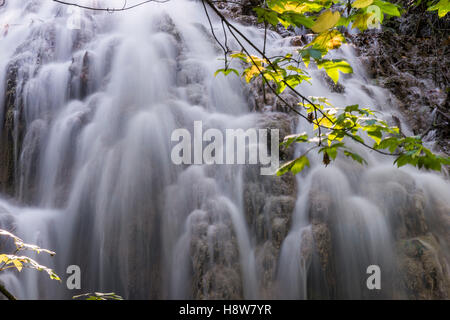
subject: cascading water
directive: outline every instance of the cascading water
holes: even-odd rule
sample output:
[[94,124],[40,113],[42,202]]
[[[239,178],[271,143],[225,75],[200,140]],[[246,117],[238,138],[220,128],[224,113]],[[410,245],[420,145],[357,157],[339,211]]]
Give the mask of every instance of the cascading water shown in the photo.
[[[280,132],[288,134],[292,129],[286,115],[278,112],[251,112],[252,94],[237,77],[214,76],[214,71],[221,67],[220,54],[210,33],[201,3],[184,0],[176,0],[161,4],[153,3],[135,10],[112,14],[83,11],[80,30],[68,28],[73,22],[68,8],[49,1],[8,1],[0,10],[0,28],[8,24],[8,29],[0,30],[0,191],[0,227],[13,231],[25,240],[58,252],[54,258],[39,257],[39,261],[51,267],[64,278],[67,266],[78,265],[82,271],[81,290],[73,291],[30,270],[18,274],[4,273],[0,278],[11,291],[22,298],[68,298],[82,292],[115,292],[127,298],[192,298],[196,299],[233,298],[408,298],[412,289],[420,297],[449,298],[449,253],[450,185],[439,176],[410,169],[394,169],[388,160],[366,152],[367,168],[341,158],[327,168],[316,164],[296,179],[260,176],[253,165],[174,165],[170,160],[172,131],[178,128],[193,130],[193,121],[202,121],[204,128],[224,129],[285,126]],[[300,88],[305,95],[326,96],[337,106],[356,104],[375,106],[389,117],[392,103],[386,92],[370,83],[350,45],[339,51],[353,66],[356,73],[341,80],[345,90],[340,93],[330,89],[320,72],[313,72],[312,85],[306,84]],[[369,291],[366,286],[368,265],[379,265],[383,273],[381,291]],[[289,41],[270,32],[268,46],[273,52],[289,45]],[[432,288],[396,283],[431,274]],[[253,27],[241,27],[256,43],[263,44],[263,31]],[[101,1],[84,1],[89,4],[102,6]],[[422,254],[417,258],[414,249],[419,246]],[[300,122],[298,130],[304,131],[307,126]]]

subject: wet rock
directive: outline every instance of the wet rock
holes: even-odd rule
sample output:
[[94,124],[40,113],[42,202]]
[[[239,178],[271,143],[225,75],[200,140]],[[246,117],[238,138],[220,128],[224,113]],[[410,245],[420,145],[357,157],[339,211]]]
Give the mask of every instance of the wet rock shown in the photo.
[[426,200],[422,190],[416,184],[412,177],[406,173],[392,168],[387,169],[376,169],[368,172],[364,178],[367,182],[364,193],[375,202],[383,211],[389,220],[389,223],[396,239],[400,239],[418,236],[427,233],[429,228],[426,221]]
[[[279,129],[279,143],[281,144],[285,137],[293,133],[296,125],[296,121],[297,117],[280,112],[265,112],[261,117],[257,125],[259,128],[268,129],[269,131],[273,129]],[[280,160],[288,160],[292,159],[294,150],[294,146],[293,145],[286,149],[280,149]],[[270,150],[271,141],[269,135],[267,143],[268,145],[268,150]]]
[[[322,74],[323,81],[326,83],[332,92],[341,93],[345,93],[345,87],[340,83],[334,83],[334,82],[324,71]],[[344,76],[346,75],[341,75]]]
[[12,214],[3,206],[0,203],[0,229],[7,230],[13,230],[14,228],[14,218]]
[[290,40],[291,45],[296,46],[301,46],[305,45],[307,40],[306,41],[305,36],[301,35],[299,36],[292,37],[291,42]]
[[92,84],[92,79],[90,79],[89,68],[91,63],[90,62],[91,59],[88,51],[86,51],[81,58],[81,56],[72,59],[72,64],[69,68],[70,74],[70,89],[69,96],[73,99],[78,99],[82,100],[87,97],[90,92],[89,89],[89,85]]
[[423,236],[400,241],[397,244],[397,249],[399,253],[398,260],[401,277],[401,281],[400,285],[406,290],[407,297],[411,299],[448,299],[450,296],[450,280],[448,267],[443,256],[439,245],[431,234],[428,234]]
[[[291,218],[295,205],[297,189],[295,177],[291,174],[287,174],[281,177],[273,176],[262,176],[258,167],[246,167],[244,174],[244,210],[247,223],[251,234],[255,235],[256,249],[257,273],[261,282],[261,297],[266,298],[275,298],[276,286],[276,273],[280,247],[290,228]],[[276,112],[263,113],[257,125],[259,128],[274,129],[279,129],[279,143],[287,135],[292,133],[293,124],[292,117],[284,113]],[[289,159],[293,156],[293,148],[280,152],[280,160]],[[270,138],[268,143],[270,151]]]
[[20,175],[22,182],[20,188],[20,199],[26,203],[31,203],[35,198],[38,178],[37,174],[40,163],[40,147],[44,138],[47,133],[47,123],[41,119],[37,119],[31,123],[24,138],[20,162]]
[[336,282],[335,265],[333,259],[333,251],[332,236],[329,227],[324,223],[312,222],[312,233],[314,241],[314,245],[315,251],[319,259],[322,276],[323,277],[328,291],[327,295],[331,297],[335,295],[336,289]]
[[[415,7],[405,1],[404,6],[409,9],[402,17],[391,19],[385,23],[381,32],[366,32],[351,36],[353,42],[357,47],[362,60],[370,76],[376,79],[378,84],[390,90],[397,99],[395,103],[405,116],[405,120],[409,124],[416,135],[426,134],[432,129],[432,134],[423,136],[427,142],[437,140],[436,148],[448,154],[450,150],[449,127],[449,112],[448,95],[446,89],[450,75],[450,64],[448,59],[442,58],[449,56],[449,47],[445,42],[447,38],[444,30],[450,28],[449,19],[439,19],[436,13],[426,12],[425,3]],[[433,115],[433,110],[439,110],[437,115]],[[438,30],[434,25],[441,25]]]
[[243,292],[239,259],[239,254],[236,240],[232,230],[231,223],[225,224],[220,223],[212,225],[204,220],[203,222],[192,224],[192,237],[190,249],[192,277],[192,294],[194,299],[243,299]]
[[256,220],[251,222],[255,229],[256,233],[256,238],[260,241],[270,239],[275,247],[279,249],[289,230],[292,212],[293,212],[295,205],[295,198],[287,196],[270,196],[266,195],[265,203],[260,212],[254,212],[254,219]]
[[[218,3],[217,6],[222,12],[226,16],[244,25],[258,25],[256,14],[253,10],[254,7],[262,4],[261,0],[237,0],[239,1]],[[263,24],[258,24],[261,26]]]
[[6,88],[4,100],[4,114],[0,116],[4,123],[0,127],[2,130],[0,137],[0,191],[13,195],[15,188],[17,158],[20,153],[21,140],[22,140],[24,132],[24,125],[25,125],[20,112],[22,99],[20,97],[20,92],[18,92],[18,75],[19,71],[18,67],[18,63],[11,63],[7,69]]
[[196,294],[194,295],[194,299],[199,300],[233,300],[242,299],[243,296],[240,276],[236,269],[215,265],[205,273],[201,282],[201,288],[198,290],[195,289]]
[[182,37],[179,31],[170,16],[166,15],[163,15],[160,20],[155,21],[155,25],[156,25],[158,30],[162,32],[167,33],[173,36],[177,43],[180,43],[180,46],[183,41]]
[[339,218],[332,215],[334,204],[333,206],[332,198],[328,192],[317,185],[316,187],[311,189],[308,199],[309,203],[308,208],[308,215],[311,226],[311,235],[308,235],[307,239],[310,238],[309,242],[313,241],[313,246],[304,246],[308,248],[307,252],[311,252],[311,256],[316,257],[315,262],[311,267],[309,273],[309,277],[315,278],[310,281],[318,282],[312,286],[320,285],[322,281],[322,288],[318,291],[322,293],[309,293],[314,296],[318,294],[317,298],[334,297],[336,293],[336,273],[335,275],[336,262],[334,258],[336,248],[333,242],[333,226]]
[[262,289],[262,299],[268,299],[273,298],[276,291],[276,276],[278,257],[279,249],[274,247],[271,241],[266,241],[262,246],[258,247],[256,254],[257,272],[259,280],[260,278]]

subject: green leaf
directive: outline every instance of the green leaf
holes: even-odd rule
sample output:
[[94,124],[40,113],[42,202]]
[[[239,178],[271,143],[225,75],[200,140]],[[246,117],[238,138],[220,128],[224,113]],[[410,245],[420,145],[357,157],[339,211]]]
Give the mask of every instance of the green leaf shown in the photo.
[[396,163],[398,167],[401,167],[409,163],[410,163],[411,160],[409,156],[403,154],[403,155],[398,156],[394,162],[395,165]]
[[289,135],[284,138],[284,140],[281,145],[287,148],[293,143],[296,142],[307,142],[308,140],[308,134],[304,133],[300,133],[302,134],[297,134]]
[[258,22],[261,23],[265,21],[274,26],[276,26],[278,24],[279,20],[277,12],[274,11],[269,9],[257,7],[257,8],[252,9],[257,13],[258,18]]
[[438,3],[428,8],[427,11],[433,11],[438,10],[438,14],[439,18],[441,18],[445,16],[450,10],[450,0],[440,0]]
[[242,60],[243,62],[247,62],[248,57],[247,56],[245,53],[241,52],[234,52],[229,56],[232,58],[236,58]]
[[344,153],[345,156],[350,157],[355,161],[356,161],[361,164],[367,164],[367,161],[359,155],[355,153],[345,150]]
[[216,76],[220,73],[224,73],[225,76],[229,75],[232,72],[236,74],[238,76],[239,76],[239,72],[235,69],[229,68],[225,69],[218,69],[214,74],[214,76]]
[[277,176],[281,176],[290,171],[295,175],[296,174],[303,170],[306,166],[310,166],[309,160],[304,154],[303,156],[288,162],[282,166],[277,170]]
[[306,48],[308,49],[303,49],[299,51],[303,58],[307,58],[309,62],[309,59],[312,58],[316,60],[318,60],[322,58],[322,54],[320,50],[315,49],[311,48]]
[[392,153],[395,151],[400,144],[401,143],[399,139],[395,137],[389,137],[380,141],[375,147],[375,149],[381,149],[379,150],[386,149],[387,149]]
[[345,73],[351,73],[354,71],[353,70],[349,63],[343,60],[324,60],[322,61],[317,63],[317,65],[319,69],[324,68],[324,69],[328,75],[334,82],[335,83],[337,83],[339,78],[339,71]]
[[307,166],[309,167],[310,166],[309,159],[305,156],[300,156],[294,163],[294,164],[291,169],[291,172],[295,175],[300,172]]
[[300,14],[288,12],[286,12],[279,18],[281,23],[287,28],[290,25],[294,25],[298,27],[300,27],[304,26],[307,28],[311,28],[314,24],[314,20],[310,17]]
[[337,156],[337,149],[335,148],[328,148],[325,152],[328,154],[331,159],[335,160]]
[[345,112],[351,112],[349,113],[359,110],[359,106],[357,103],[356,105],[352,105],[348,106],[345,108]]
[[374,0],[373,5],[375,5],[379,7],[384,14],[387,14],[393,16],[399,17],[400,15],[400,13],[397,5],[392,4],[392,3],[380,0]]
[[335,143],[331,145],[330,146],[321,148],[319,151],[319,153],[323,153],[324,152],[333,160],[335,160],[337,156],[338,152],[338,149],[345,146],[345,144],[343,143]]
[[368,136],[374,140],[376,144],[379,144],[381,140],[382,136],[382,134],[380,130],[378,128],[377,130],[369,131],[367,131]]

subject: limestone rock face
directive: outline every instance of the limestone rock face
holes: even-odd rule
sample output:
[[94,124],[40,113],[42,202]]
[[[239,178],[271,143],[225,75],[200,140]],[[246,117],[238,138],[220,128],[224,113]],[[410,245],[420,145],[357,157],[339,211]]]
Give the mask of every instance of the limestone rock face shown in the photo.
[[402,240],[397,243],[398,261],[401,276],[401,281],[398,285],[405,289],[407,298],[412,299],[448,299],[450,296],[450,282],[448,265],[438,243],[432,234],[427,234],[419,237]]
[[242,299],[243,295],[241,283],[241,275],[239,265],[239,255],[234,235],[230,233],[230,227],[223,224],[217,225],[211,230],[206,222],[195,226],[190,248],[193,274],[192,285],[193,299]]
[[[19,163],[22,152],[25,152],[24,156],[35,157],[39,150],[29,148],[25,150],[22,149],[26,142],[35,141],[43,138],[37,134],[37,128],[42,125],[42,119],[47,120],[53,116],[48,110],[55,106],[43,106],[37,97],[29,99],[35,84],[28,83],[35,79],[44,66],[55,61],[59,52],[56,25],[49,23],[41,23],[38,28],[33,28],[26,40],[18,46],[6,69],[6,82],[5,94],[1,97],[3,106],[3,114],[0,114],[0,191],[12,195],[23,196],[25,190],[19,191],[19,177],[26,175],[22,170],[33,171],[33,168],[20,168]],[[81,64],[76,72],[72,74],[76,79],[77,94],[70,92],[71,97],[83,98],[88,94],[89,86],[89,56],[86,51],[83,59],[78,59]],[[82,28],[67,35],[72,37],[73,41],[69,51],[73,53],[87,43],[92,40],[93,34],[90,28]],[[37,12],[40,3],[36,1],[29,1],[23,12]],[[22,181],[22,189],[27,188],[31,193],[35,187],[34,183],[35,177],[30,177],[27,182]],[[37,123],[29,124],[26,114],[33,114],[37,119]],[[33,197],[27,196],[20,199],[29,203]],[[45,87],[44,79],[40,79],[41,85]],[[93,23],[91,17],[85,23]],[[77,68],[72,64],[72,71]],[[27,132],[30,136],[26,137]],[[41,90],[45,92],[45,88]]]
[[16,166],[17,154],[21,151],[16,149],[14,141],[23,136],[23,120],[21,125],[21,122],[15,114],[17,111],[16,103],[16,98],[19,94],[16,92],[17,88],[17,76],[18,69],[17,64],[11,64],[8,69],[7,73],[6,88],[6,92],[5,97],[0,97],[2,99],[4,99],[4,114],[0,115],[0,120],[4,120],[1,126],[2,130],[0,137],[0,163],[2,164],[0,167],[0,191],[10,194],[14,194],[14,179]]
[[[361,59],[366,67],[369,74],[379,85],[390,90],[395,98],[393,102],[405,117],[405,121],[411,126],[414,134],[423,135],[425,140],[432,142],[437,139],[437,149],[449,154],[449,117],[450,105],[449,94],[446,90],[450,71],[448,58],[449,54],[448,38],[444,30],[450,28],[449,19],[439,19],[435,12],[427,12],[425,3],[418,6],[413,6],[405,0],[401,3],[408,11],[399,18],[394,19],[382,24],[386,25],[381,32],[367,32],[352,36],[352,41],[359,50]],[[440,25],[439,30],[432,26]]]
[[[390,90],[394,97],[393,103],[397,106],[404,119],[412,129],[413,134],[420,135],[438,152],[449,153],[449,93],[445,90],[450,69],[448,59],[442,57],[448,56],[448,39],[442,30],[438,30],[432,26],[437,23],[443,28],[449,28],[449,19],[439,19],[437,15],[426,11],[425,4],[415,7],[404,1],[407,12],[400,18],[391,20],[381,32],[360,34],[352,37],[359,50],[361,59],[371,77],[381,86]],[[423,189],[404,173],[397,173],[393,170],[387,175],[371,175],[370,179],[380,179],[378,191],[372,190],[373,200],[384,208],[395,238],[396,263],[399,277],[396,278],[394,297],[414,299],[449,299],[450,295],[449,251],[450,209],[448,205],[436,200],[434,196]],[[399,126],[400,121],[393,117]]]
[[[276,290],[276,274],[281,245],[290,230],[292,213],[295,206],[297,190],[295,177],[289,173],[281,177],[260,175],[260,168],[249,166],[244,173],[244,210],[250,231],[254,236],[256,244],[256,257],[258,278],[261,282],[262,297],[267,298],[274,298]],[[280,144],[285,136],[291,134],[293,126],[293,117],[287,114],[278,112],[263,112],[258,124],[259,128],[278,129]],[[293,155],[293,148],[280,152],[280,161],[291,159]]]

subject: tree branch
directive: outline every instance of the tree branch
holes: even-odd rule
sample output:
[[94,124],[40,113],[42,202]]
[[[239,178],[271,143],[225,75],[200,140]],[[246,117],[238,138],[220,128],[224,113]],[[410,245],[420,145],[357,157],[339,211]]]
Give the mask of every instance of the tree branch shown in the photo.
[[0,283],[0,293],[1,293],[9,300],[17,300],[15,296],[11,293]]
[[[212,0],[202,0],[202,2],[207,4],[226,25],[230,32],[230,33],[241,47],[244,52],[248,55],[252,63],[258,70],[261,74],[261,69],[255,62],[249,52],[234,33],[234,31],[238,35],[261,55],[264,59],[268,61],[269,65],[275,70],[270,58],[266,56],[265,52],[262,51],[238,29],[232,24],[226,18],[214,4]],[[308,118],[291,105],[277,93],[266,78],[267,77],[262,76],[263,81],[276,96],[291,110],[309,122],[311,122]],[[317,120],[317,111],[318,111],[331,122],[335,123],[309,99],[304,96],[285,81],[283,80],[286,86],[296,95],[304,101],[306,101],[311,104],[314,108]],[[343,133],[354,141],[362,145],[367,148],[380,154],[391,156],[397,156],[400,154],[388,153],[370,146],[363,142],[355,138],[347,132]],[[316,124],[319,129],[321,128],[330,129],[321,125],[320,121]],[[322,141],[322,137],[319,133],[319,146]],[[210,21],[210,26],[212,29],[212,25]]]
[[73,6],[88,10],[101,11],[113,12],[129,10],[151,2],[161,3],[165,3],[169,1],[171,0],[146,0],[134,5],[126,6],[127,1],[125,0],[124,2],[124,6],[121,8],[99,8],[86,6],[70,2],[63,1],[59,0],[53,0],[53,1],[61,4]]

